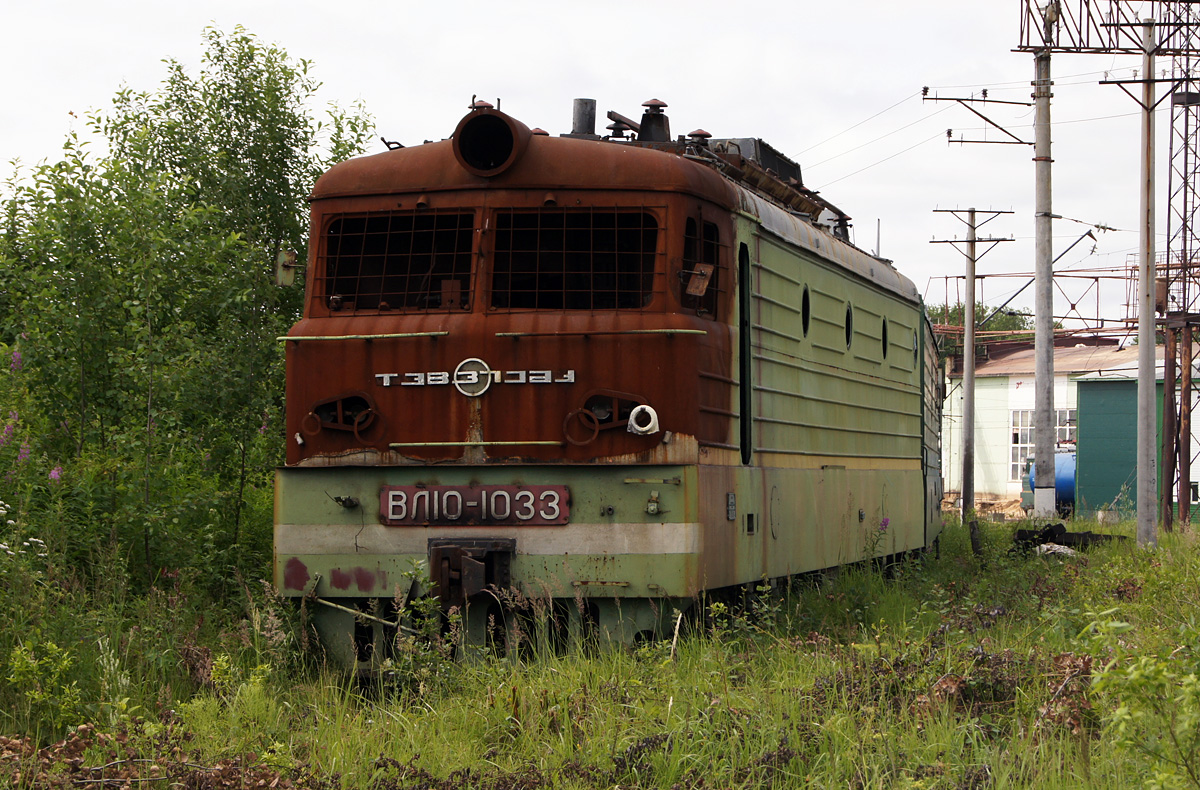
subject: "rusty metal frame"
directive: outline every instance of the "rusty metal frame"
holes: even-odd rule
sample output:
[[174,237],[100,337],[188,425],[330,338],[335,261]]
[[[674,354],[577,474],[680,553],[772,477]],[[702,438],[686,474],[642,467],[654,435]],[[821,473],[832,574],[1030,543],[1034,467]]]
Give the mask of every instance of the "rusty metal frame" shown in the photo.
[[[479,222],[478,209],[471,207],[449,207],[407,210],[361,211],[332,214],[324,218],[311,298],[318,300],[331,311],[352,314],[468,311],[477,288],[474,243]],[[333,232],[335,225],[362,222],[361,230],[339,234]],[[338,255],[331,251],[336,239],[352,247],[357,239],[357,248]],[[447,300],[445,284],[458,283],[458,298]],[[353,270],[345,273],[338,271],[343,262]],[[411,267],[427,262],[425,273]],[[447,219],[458,220],[452,228],[444,226]],[[448,265],[449,271],[435,274],[435,269]],[[468,281],[464,294],[460,280],[464,275]],[[428,250],[417,247],[420,239],[427,243]],[[409,303],[414,300],[425,300],[425,306]],[[364,271],[370,263],[378,270]],[[377,280],[378,286],[364,288]],[[344,283],[353,288],[337,288]],[[419,227],[431,223],[433,227]]]
[[1175,55],[1186,51],[1190,45],[1191,35],[1187,29],[1187,21],[1192,3],[1187,0],[1053,0],[1047,4],[1053,8],[1049,25],[1037,0],[1021,0],[1018,51],[1035,52],[1048,49],[1052,52],[1086,54],[1142,54],[1141,17],[1157,20],[1155,53],[1159,55]]
[[[486,307],[489,312],[503,312],[527,309],[640,310],[649,307],[658,290],[667,227],[665,207],[622,205],[590,205],[584,208],[549,206],[491,208],[486,224],[491,228],[485,256],[488,261]],[[612,234],[613,250],[597,250],[596,236]],[[597,288],[596,278],[612,275],[613,288]],[[613,272],[601,271],[597,265],[611,255]],[[519,255],[533,264],[532,270],[521,269],[516,265]],[[513,287],[521,276],[532,278],[527,288]],[[621,220],[639,217],[637,226],[621,227]],[[531,237],[532,246],[517,246],[520,235]],[[644,281],[648,287],[628,288],[629,281]],[[570,227],[572,220],[587,219],[586,226]],[[612,218],[613,227],[601,227],[599,223]],[[611,297],[612,304],[599,303],[600,296]],[[535,221],[532,226],[516,227],[519,222]],[[568,287],[573,278],[576,284],[586,281],[580,288]],[[546,287],[561,279],[561,288]],[[508,287],[500,287],[501,278],[507,278]],[[633,269],[621,268],[632,262],[638,263]],[[621,304],[632,297],[638,304]],[[653,233],[648,246],[645,235]],[[514,223],[504,228],[506,221]]]

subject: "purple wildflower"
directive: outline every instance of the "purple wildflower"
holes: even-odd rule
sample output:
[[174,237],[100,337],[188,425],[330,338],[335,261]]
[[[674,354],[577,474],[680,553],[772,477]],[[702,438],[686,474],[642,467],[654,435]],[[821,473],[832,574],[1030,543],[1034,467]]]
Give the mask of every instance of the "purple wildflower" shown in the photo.
[[28,439],[22,440],[22,443],[17,458],[17,462],[20,463],[26,461],[30,457],[31,451],[31,447]]
[[13,371],[20,371],[23,365],[23,359],[20,351],[14,350],[11,355],[10,369]]
[[881,533],[885,533],[890,523],[890,518],[885,517],[880,521],[879,532]]
[[11,439],[15,431],[15,424],[9,423],[4,426],[3,431],[0,431],[0,446],[6,445]]
[[55,466],[49,473],[49,479],[52,481],[57,482],[61,480],[63,470],[61,466]]

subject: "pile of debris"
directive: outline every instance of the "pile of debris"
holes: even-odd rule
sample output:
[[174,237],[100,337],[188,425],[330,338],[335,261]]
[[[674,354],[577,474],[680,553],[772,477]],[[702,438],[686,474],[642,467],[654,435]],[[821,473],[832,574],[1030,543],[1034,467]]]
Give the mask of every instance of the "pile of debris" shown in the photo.
[[1104,534],[1089,531],[1079,532],[1069,532],[1063,523],[1055,523],[1036,529],[1017,529],[1014,535],[1014,550],[1022,551],[1026,553],[1032,551],[1042,554],[1074,554],[1076,549],[1089,547],[1100,543],[1129,540],[1126,536]]

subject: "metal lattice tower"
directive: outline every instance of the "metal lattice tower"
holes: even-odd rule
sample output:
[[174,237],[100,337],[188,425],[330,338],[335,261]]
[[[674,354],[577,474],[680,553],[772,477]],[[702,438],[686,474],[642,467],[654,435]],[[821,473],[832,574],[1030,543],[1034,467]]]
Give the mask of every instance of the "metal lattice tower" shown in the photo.
[[1200,48],[1200,3],[1174,2],[1163,3],[1162,14],[1171,16],[1167,23],[1178,32],[1180,46],[1172,61],[1172,80],[1170,152],[1167,264],[1165,276],[1168,281],[1166,312],[1197,313],[1200,284],[1196,262],[1197,240],[1196,214],[1200,206],[1200,123],[1200,85],[1194,73]]
[[[1193,44],[1192,34],[1184,25],[1191,12],[1187,7],[1200,5],[1199,0],[1043,0],[1020,0],[1021,10],[1018,51],[1033,51],[1047,48],[1056,53],[1085,54],[1141,54],[1143,50],[1139,27],[1142,19],[1157,20],[1155,54],[1175,56],[1184,52]],[[1053,6],[1054,23],[1048,30],[1044,21],[1047,5]]]
[[[1175,446],[1170,458],[1165,447],[1163,458],[1164,478],[1171,478],[1178,495],[1180,521],[1190,522],[1192,496],[1191,467],[1195,459],[1192,438],[1191,415],[1200,404],[1200,392],[1193,387],[1193,338],[1200,312],[1200,263],[1197,256],[1197,212],[1200,207],[1200,91],[1195,72],[1197,55],[1200,51],[1200,3],[1175,2],[1162,9],[1167,25],[1177,31],[1180,45],[1172,60],[1172,80],[1167,258],[1165,273],[1164,313],[1168,359],[1164,378],[1169,385],[1178,379],[1178,394],[1174,386],[1167,386],[1163,431],[1173,430]],[[1164,518],[1170,524],[1169,495],[1163,504]],[[1178,375],[1174,373],[1176,352],[1178,346]]]

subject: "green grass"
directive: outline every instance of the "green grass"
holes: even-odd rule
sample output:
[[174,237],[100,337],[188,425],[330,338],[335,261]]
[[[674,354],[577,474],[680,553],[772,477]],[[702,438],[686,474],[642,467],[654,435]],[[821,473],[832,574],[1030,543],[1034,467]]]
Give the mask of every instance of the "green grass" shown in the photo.
[[[244,612],[219,614],[221,627],[192,629],[197,610],[175,618],[171,632],[192,637],[173,665],[163,667],[161,640],[138,623],[110,616],[111,643],[102,659],[93,639],[74,642],[82,701],[72,713],[97,725],[76,738],[86,766],[143,758],[177,781],[231,771],[249,784],[263,777],[307,787],[376,788],[478,787],[493,788],[725,787],[942,788],[1197,786],[1187,772],[1200,762],[1186,737],[1200,729],[1200,692],[1188,697],[1188,677],[1200,664],[1193,654],[1200,556],[1194,535],[1163,535],[1155,552],[1114,543],[1068,558],[1010,555],[1012,526],[987,525],[982,560],[972,556],[963,528],[948,526],[939,559],[929,556],[889,569],[854,567],[755,598],[744,612],[713,606],[704,626],[633,648],[590,645],[560,653],[541,648],[529,655],[455,663],[426,650],[402,672],[362,683],[322,666],[298,647],[298,634],[278,600],[247,586]],[[30,708],[24,720],[9,720],[14,734],[41,737],[68,723],[53,699],[38,703],[29,694],[30,678],[16,678],[5,692]],[[131,714],[95,703],[125,672]],[[137,617],[161,618],[152,602],[138,600],[125,608]],[[150,763],[129,763],[129,772],[148,770]]]

